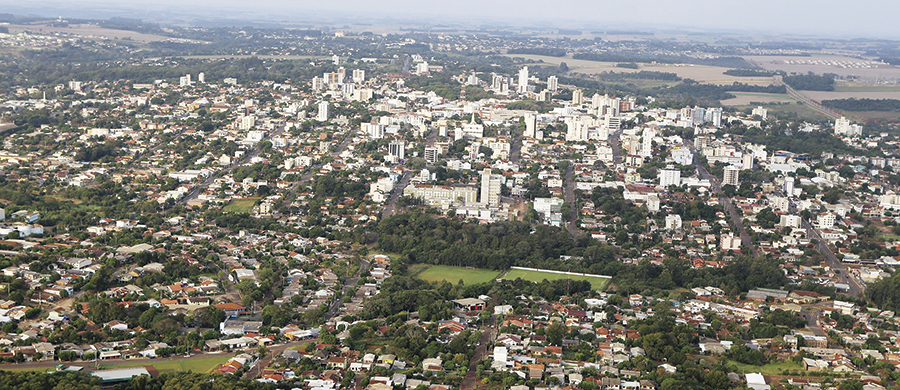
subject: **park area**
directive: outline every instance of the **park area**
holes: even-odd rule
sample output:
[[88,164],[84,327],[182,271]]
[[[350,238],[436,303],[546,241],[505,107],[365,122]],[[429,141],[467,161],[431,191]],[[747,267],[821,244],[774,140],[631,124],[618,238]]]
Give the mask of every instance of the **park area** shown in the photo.
[[527,281],[540,282],[545,279],[550,281],[559,279],[584,280],[589,281],[594,289],[599,290],[605,288],[611,278],[603,276],[574,275],[536,270],[511,269],[500,278],[507,280],[523,279]]
[[423,264],[417,264],[410,266],[411,276],[430,282],[436,282],[447,281],[454,284],[461,280],[466,284],[471,284],[486,283],[496,279],[500,272],[495,270],[478,269],[474,268]]

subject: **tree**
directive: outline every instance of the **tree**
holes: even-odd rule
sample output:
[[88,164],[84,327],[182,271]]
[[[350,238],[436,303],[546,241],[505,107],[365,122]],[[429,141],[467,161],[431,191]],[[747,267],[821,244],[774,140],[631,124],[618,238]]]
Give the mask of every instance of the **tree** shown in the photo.
[[556,321],[547,327],[546,334],[548,342],[553,345],[561,346],[563,338],[567,332],[566,326],[561,322]]

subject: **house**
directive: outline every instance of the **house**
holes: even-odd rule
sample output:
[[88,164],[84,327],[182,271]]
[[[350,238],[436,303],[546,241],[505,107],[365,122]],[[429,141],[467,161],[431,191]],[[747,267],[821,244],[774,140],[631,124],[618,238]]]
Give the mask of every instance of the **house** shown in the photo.
[[246,309],[241,305],[234,303],[221,303],[214,306],[221,310],[225,311],[226,315],[232,318],[236,318],[239,315],[247,313]]
[[469,311],[479,311],[484,310],[485,306],[484,300],[476,298],[463,298],[452,301],[456,309],[460,310]]
[[423,360],[422,364],[423,368],[423,371],[442,371],[443,369],[442,362],[442,358],[428,358]]

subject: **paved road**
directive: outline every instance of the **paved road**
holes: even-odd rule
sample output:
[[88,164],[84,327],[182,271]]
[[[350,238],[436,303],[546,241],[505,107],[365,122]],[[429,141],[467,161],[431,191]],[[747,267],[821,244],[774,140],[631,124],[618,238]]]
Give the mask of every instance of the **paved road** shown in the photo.
[[697,168],[700,178],[710,180],[712,190],[717,194],[720,204],[722,204],[726,214],[731,218],[733,227],[737,230],[742,242],[742,247],[750,248],[751,254],[758,257],[758,251],[756,247],[753,243],[743,224],[741,216],[738,212],[731,199],[725,195],[717,179],[711,175],[709,173],[700,161],[700,157],[694,147],[693,142],[685,139],[684,144],[690,149],[694,156],[694,163]]
[[622,150],[620,146],[620,138],[622,131],[621,129],[610,133],[609,139],[610,147],[612,148],[613,156],[613,163],[616,164],[622,163],[624,160]]
[[283,133],[283,128],[272,132],[267,132],[266,136],[261,141],[256,144],[254,148],[244,154],[240,160],[220,169],[208,177],[200,184],[195,186],[189,193],[175,204],[185,204],[197,198],[203,190],[209,187],[213,182],[227,173],[230,172],[231,168],[245,164],[260,154],[262,150],[261,146],[263,142],[279,136]]
[[382,218],[393,215],[397,210],[397,206],[399,199],[402,195],[404,190],[408,185],[412,176],[412,172],[408,170],[403,172],[401,177],[394,186],[391,192],[390,197],[382,211]]
[[[460,385],[460,390],[472,390],[477,384],[477,363],[484,358],[488,347],[492,342],[496,336],[496,330],[498,327],[496,323],[496,315],[492,314],[490,319],[482,327],[482,333],[479,344],[476,348],[470,362],[467,372]],[[495,295],[491,299],[485,309],[488,313],[493,313],[493,307],[499,301],[499,297]]]
[[823,337],[827,335],[821,328],[818,323],[818,319],[821,314],[821,311],[814,308],[805,308],[801,310],[801,315],[808,320],[807,327],[817,336],[821,336]]
[[797,91],[782,81],[782,76],[778,75],[773,77],[776,85],[784,85],[789,96],[790,96],[804,104],[820,114],[833,119],[839,118],[843,115],[839,112],[830,108],[823,106],[817,102]]
[[573,219],[566,222],[566,228],[573,238],[577,238],[581,233],[577,222],[578,208],[576,203],[575,188],[576,184],[573,176],[574,162],[570,162],[567,168],[565,174],[564,202],[571,207],[573,214]]
[[[309,167],[301,177],[298,182],[294,183],[291,189],[283,198],[282,206],[291,204],[287,201],[294,199],[300,190],[305,187],[303,184],[309,182],[324,164],[321,162],[317,162]],[[333,152],[331,152],[331,157],[334,158],[338,157],[352,140],[353,129],[347,131],[341,142]]]
[[353,277],[345,279],[345,281],[342,289],[340,295],[335,297],[336,298],[325,314],[324,318],[326,322],[338,314],[339,309],[342,303],[343,297],[351,291],[355,289],[359,278],[362,273],[367,271],[369,266],[369,262],[361,258],[360,262],[360,266],[356,273]]

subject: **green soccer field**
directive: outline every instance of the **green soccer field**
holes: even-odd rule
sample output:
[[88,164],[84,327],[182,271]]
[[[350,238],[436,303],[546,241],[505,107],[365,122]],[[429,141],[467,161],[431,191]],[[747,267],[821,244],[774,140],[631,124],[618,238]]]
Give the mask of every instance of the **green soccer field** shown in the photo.
[[523,279],[527,281],[538,282],[545,280],[567,279],[580,281],[585,280],[590,282],[593,288],[599,290],[605,288],[611,278],[607,277],[597,277],[574,275],[556,274],[558,273],[536,271],[515,269],[512,269],[502,276],[502,279],[507,280]]
[[465,284],[472,284],[487,283],[497,278],[500,272],[495,270],[469,268],[439,265],[416,264],[409,267],[410,274],[415,277],[426,281],[433,282],[447,281],[456,285],[460,279]]

